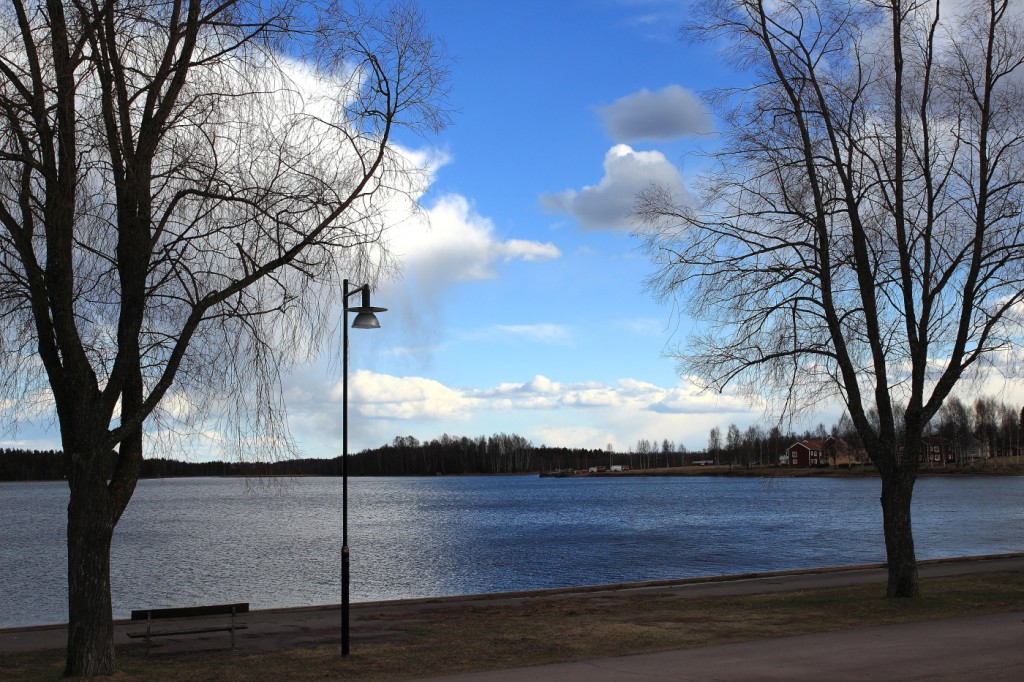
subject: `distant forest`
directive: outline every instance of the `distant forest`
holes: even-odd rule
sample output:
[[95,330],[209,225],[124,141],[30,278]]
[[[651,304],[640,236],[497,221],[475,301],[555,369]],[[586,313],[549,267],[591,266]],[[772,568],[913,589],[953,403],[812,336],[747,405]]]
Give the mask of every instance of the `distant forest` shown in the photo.
[[[349,455],[349,474],[355,476],[403,476],[528,473],[567,469],[585,469],[592,466],[627,465],[634,469],[682,465],[700,457],[700,453],[680,452],[673,447],[663,450],[640,444],[639,450],[625,453],[596,449],[536,446],[520,435],[498,434],[487,437],[454,437],[446,434],[429,441],[421,441],[411,436],[396,437],[391,444]],[[295,459],[272,462],[189,462],[165,459],[147,459],[143,461],[142,478],[205,476],[337,476],[342,474],[341,457],[328,459],[318,458]],[[0,450],[0,481],[59,480],[64,478],[64,463],[61,451]],[[110,467],[114,466],[116,454],[111,452]]]
[[[422,442],[411,436],[396,437],[393,443],[349,455],[349,474],[355,476],[395,476],[526,473],[566,467],[581,468],[608,463],[611,456],[617,462],[626,462],[628,458],[601,450],[537,447],[521,436],[505,434],[474,438],[446,436]],[[166,459],[147,459],[143,461],[141,478],[205,476],[337,476],[342,474],[341,456],[329,459],[317,458],[294,459],[272,462],[189,462]],[[0,481],[59,480],[66,476],[62,452],[1,449],[0,454]],[[111,453],[110,468],[114,466],[117,453]]]
[[[711,429],[706,448],[690,451],[668,439],[640,439],[625,452],[614,449],[611,443],[604,449],[535,446],[523,436],[502,433],[486,437],[458,437],[445,434],[427,442],[411,436],[396,437],[391,443],[349,456],[349,474],[355,476],[404,476],[530,473],[559,470],[580,470],[595,466],[625,465],[634,470],[682,466],[710,459],[724,465],[740,466],[775,465],[785,449],[800,439],[836,435],[857,446],[857,438],[847,415],[829,429],[822,424],[807,432],[782,431],[777,425],[767,430],[755,425],[742,430],[731,423],[724,432],[717,426]],[[1020,453],[1024,446],[1024,412],[990,397],[979,397],[971,405],[954,398],[948,399],[931,424],[932,432],[954,442],[972,438],[982,444],[989,458]],[[142,478],[205,476],[338,476],[342,474],[341,457],[292,459],[275,462],[190,462],[167,459],[145,459],[142,468]],[[66,476],[62,452],[0,449],[0,481],[61,480]],[[109,467],[113,468],[117,453],[111,453]]]

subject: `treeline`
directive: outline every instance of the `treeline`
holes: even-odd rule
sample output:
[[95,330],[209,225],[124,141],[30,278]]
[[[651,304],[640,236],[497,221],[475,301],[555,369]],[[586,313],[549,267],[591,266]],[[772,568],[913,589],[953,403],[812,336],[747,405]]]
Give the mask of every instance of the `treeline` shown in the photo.
[[1019,456],[1024,442],[1024,407],[1018,411],[1015,407],[991,397],[979,397],[971,405],[953,396],[945,401],[930,425],[932,432],[952,442],[959,448],[965,449],[973,446],[980,449],[983,457],[989,458],[996,457]]
[[[63,452],[54,450],[40,451],[17,449],[0,449],[0,481],[62,480],[66,478],[66,464]],[[245,475],[245,472],[261,464],[213,462],[194,463],[164,459],[145,459],[142,465],[142,477],[146,478],[192,476]],[[108,457],[107,472],[112,473],[116,465],[117,453],[112,451]]]
[[607,466],[611,463],[629,462],[626,456],[599,449],[536,446],[520,435],[500,433],[487,437],[460,437],[444,434],[432,440],[422,442],[412,436],[396,437],[391,444],[361,452],[350,459],[349,470],[359,475],[436,475],[529,473],[565,469],[586,469],[592,466]]
[[40,451],[17,449],[0,449],[0,481],[59,480],[64,479],[66,470],[63,452],[54,450]]
[[[411,436],[396,437],[390,444],[349,455],[348,474],[356,476],[398,476],[527,473],[564,468],[585,469],[591,466],[628,462],[630,458],[597,449],[536,447],[523,436],[502,433],[486,437],[456,437],[445,434],[432,440],[422,442]],[[265,462],[190,462],[167,459],[147,459],[143,461],[141,478],[217,476],[336,476],[342,473],[341,456],[329,459],[312,458]],[[0,481],[62,480],[66,472],[63,453],[55,451],[0,450]],[[112,472],[117,453],[111,453],[109,468]]]
[[799,432],[791,430],[784,431],[777,425],[767,429],[755,424],[741,430],[735,423],[728,425],[724,433],[718,425],[710,429],[707,445],[704,449],[690,451],[682,444],[677,445],[669,439],[657,440],[639,439],[634,447],[630,449],[628,463],[632,469],[642,469],[680,466],[709,463],[713,464],[745,467],[777,464],[788,447],[799,440],[818,437],[824,438],[828,435],[823,424],[819,424],[816,429]]
[[[443,435],[424,442],[412,436],[398,436],[390,444],[349,455],[349,474],[357,476],[401,476],[527,473],[562,470],[579,470],[620,465],[635,470],[682,466],[703,462],[734,466],[776,465],[788,447],[799,440],[837,435],[856,449],[862,446],[849,417],[845,414],[830,429],[820,423],[813,429],[800,432],[752,425],[742,430],[732,423],[723,431],[718,425],[710,429],[706,449],[690,451],[668,439],[640,439],[625,452],[616,449],[610,444],[604,449],[535,446],[523,436],[502,433],[475,437]],[[1024,450],[1024,411],[991,397],[978,397],[972,404],[953,397],[947,399],[930,425],[930,434],[940,435],[960,451],[976,452],[982,458],[1020,456]],[[328,459],[312,458],[267,462],[190,462],[168,459],[145,459],[142,466],[142,478],[217,476],[336,476],[342,473],[341,457]],[[0,449],[0,481],[59,480],[66,478],[65,461],[62,452]],[[116,462],[116,453],[111,453],[108,468],[112,472]]]
[[[939,435],[957,452],[970,452],[983,459],[1021,455],[1024,448],[1024,410],[989,396],[979,397],[969,404],[954,396],[947,399],[929,425],[926,435]],[[730,423],[724,433],[718,425],[710,429],[706,449],[694,455],[698,460],[738,466],[765,464],[776,464],[789,446],[798,441],[811,438],[824,439],[831,435],[841,438],[855,449],[861,449],[863,445],[848,414],[843,414],[837,423],[828,428],[820,422],[815,428],[801,432],[790,431],[784,432],[777,426],[767,430],[756,424],[742,430]],[[637,446],[637,451],[656,450],[655,445],[641,439]],[[877,417],[869,412],[868,419]],[[669,446],[663,443],[663,451]]]

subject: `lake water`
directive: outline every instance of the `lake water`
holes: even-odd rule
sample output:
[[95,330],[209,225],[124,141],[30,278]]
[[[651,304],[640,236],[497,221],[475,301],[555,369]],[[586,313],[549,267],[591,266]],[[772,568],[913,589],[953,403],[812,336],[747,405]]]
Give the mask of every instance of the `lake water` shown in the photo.
[[[878,479],[628,478],[540,478],[527,476],[350,479],[350,539],[353,601],[466,594],[878,562],[884,561]],[[341,480],[332,478],[301,478],[261,485],[236,478],[142,480],[116,531],[112,553],[112,587],[115,618],[127,617],[133,608],[245,601],[258,608],[339,603]],[[66,484],[62,482],[0,483],[0,627],[66,622]],[[915,542],[920,559],[1024,551],[1024,478],[1017,477],[921,478],[914,499]]]

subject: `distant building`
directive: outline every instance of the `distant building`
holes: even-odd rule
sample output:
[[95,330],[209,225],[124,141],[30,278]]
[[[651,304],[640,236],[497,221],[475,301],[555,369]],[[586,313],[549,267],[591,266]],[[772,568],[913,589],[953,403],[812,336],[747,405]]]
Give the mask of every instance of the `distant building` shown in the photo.
[[961,461],[970,461],[986,459],[987,457],[985,444],[981,441],[973,436],[969,436],[964,443],[959,446],[957,455]]
[[787,466],[824,466],[828,464],[828,457],[826,449],[825,441],[820,439],[805,439],[791,445],[787,450]]
[[956,460],[956,454],[953,442],[938,435],[931,435],[926,437],[923,442],[923,450],[920,459],[923,462],[927,461],[934,464],[947,463],[954,463]]
[[844,466],[845,467],[862,464],[867,460],[866,453],[852,446],[845,440],[837,436],[830,436],[824,440],[824,444],[827,457],[827,462],[834,467]]
[[780,459],[780,463],[784,465],[809,467],[818,466],[848,467],[863,464],[869,460],[864,452],[854,447],[842,438],[835,436],[829,436],[824,439],[805,439],[791,445]]
[[[923,438],[919,458],[920,463],[933,465],[942,464],[957,464],[986,458],[984,444],[973,436],[969,436],[956,440],[933,434]],[[902,453],[904,446],[898,445],[898,451]]]

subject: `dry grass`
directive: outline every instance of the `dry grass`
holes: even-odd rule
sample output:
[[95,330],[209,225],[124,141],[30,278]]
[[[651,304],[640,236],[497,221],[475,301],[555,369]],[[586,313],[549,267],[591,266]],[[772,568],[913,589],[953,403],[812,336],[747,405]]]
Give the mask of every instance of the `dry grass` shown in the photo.
[[[145,656],[139,645],[119,649],[119,672],[112,680],[166,680],[176,682],[264,680],[389,680],[687,648],[764,638],[1019,609],[1024,605],[1024,574],[996,573],[923,580],[924,597],[914,600],[886,600],[876,585],[734,597],[683,598],[669,590],[534,598],[515,603],[473,603],[418,611],[414,619],[396,616],[391,626],[405,635],[397,640],[354,643],[351,657],[341,660],[336,645],[257,653],[222,651]],[[61,651],[5,656],[0,661],[0,680],[56,680],[61,672]]]

